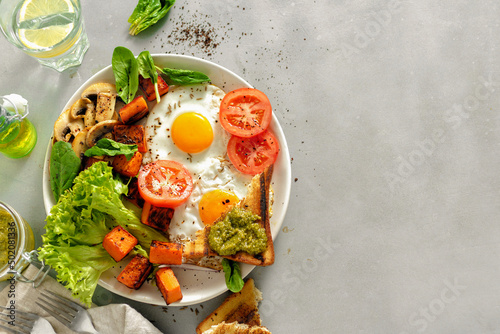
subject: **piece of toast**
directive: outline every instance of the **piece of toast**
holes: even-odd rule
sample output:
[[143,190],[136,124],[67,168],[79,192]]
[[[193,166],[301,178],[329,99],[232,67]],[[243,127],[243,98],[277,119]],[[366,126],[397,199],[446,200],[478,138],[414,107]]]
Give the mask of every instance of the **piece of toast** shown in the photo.
[[[245,283],[241,291],[237,293],[233,293],[225,299],[223,303],[200,323],[196,329],[196,333],[200,334],[220,324],[225,323],[224,327],[230,328],[225,325],[233,325],[231,323],[244,324],[250,327],[255,326],[261,326],[261,321],[258,309],[258,304],[262,299],[262,294],[255,286],[253,279],[249,278]],[[216,333],[225,333],[223,332],[213,332]]]
[[227,323],[223,322],[221,324],[214,326],[201,334],[272,334],[268,329],[262,326],[249,326],[245,324],[236,323],[236,322],[231,323]]
[[[233,255],[223,257],[234,261],[251,264],[251,265],[266,266],[273,264],[275,259],[274,252],[274,248],[270,225],[270,214],[271,210],[270,193],[271,182],[273,170],[273,166],[270,166],[261,173],[253,177],[248,188],[249,190],[247,196],[237,206],[252,212],[262,218],[258,222],[265,230],[267,238],[267,249],[261,253],[254,255],[244,252],[239,252]],[[195,240],[184,244],[183,256],[186,263],[190,263],[204,266],[208,266],[204,263],[211,263],[209,260],[219,255],[209,248],[208,237],[211,228],[208,226],[197,232]],[[221,266],[217,268],[209,264],[210,267],[221,270]]]

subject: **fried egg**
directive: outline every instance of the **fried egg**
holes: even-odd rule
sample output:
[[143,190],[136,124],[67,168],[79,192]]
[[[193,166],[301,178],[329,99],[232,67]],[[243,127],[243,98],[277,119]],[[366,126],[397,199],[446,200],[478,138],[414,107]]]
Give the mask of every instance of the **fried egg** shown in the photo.
[[168,93],[162,97],[161,101],[150,111],[146,121],[145,130],[148,152],[144,154],[143,164],[159,160],[172,160],[182,163],[189,171],[193,179],[194,189],[187,202],[176,208],[169,227],[169,235],[171,240],[177,242],[184,242],[194,238],[197,231],[212,223],[214,218],[220,216],[220,212],[230,205],[234,205],[246,195],[247,187],[251,180],[251,176],[240,173],[232,165],[227,157],[227,144],[230,136],[221,126],[219,122],[219,110],[221,101],[225,94],[223,90],[211,84],[201,84],[185,86],[171,86]]

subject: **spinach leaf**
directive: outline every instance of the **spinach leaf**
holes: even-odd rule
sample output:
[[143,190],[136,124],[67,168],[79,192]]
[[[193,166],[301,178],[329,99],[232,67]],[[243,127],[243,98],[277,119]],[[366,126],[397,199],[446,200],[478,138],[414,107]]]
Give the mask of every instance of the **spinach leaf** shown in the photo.
[[57,141],[52,147],[50,159],[50,185],[56,202],[58,201],[61,194],[72,186],[73,181],[79,172],[81,164],[80,158],[75,153],[69,143],[61,141]]
[[139,0],[137,5],[130,17],[129,16],[128,21],[131,25],[129,31],[129,35],[136,35],[142,31],[153,25],[163,18],[174,4],[176,0]]
[[210,82],[210,78],[206,75],[202,73],[197,71],[178,69],[165,68],[161,68],[157,67],[158,70],[167,77],[166,81],[170,84],[181,85],[186,85],[202,83],[206,82]]
[[241,271],[238,263],[234,261],[223,258],[222,263],[225,276],[226,285],[230,291],[235,292],[239,292],[243,288],[244,282],[241,275]]
[[131,102],[134,98],[139,86],[138,69],[138,63],[132,52],[127,48],[119,46],[114,49],[112,60],[112,67],[115,78],[117,93],[125,103]]
[[95,156],[107,155],[108,156],[125,155],[126,159],[129,160],[133,157],[134,153],[138,150],[138,146],[134,144],[123,144],[107,138],[102,138],[93,146],[85,151],[84,155],[88,157]]
[[153,59],[149,51],[142,51],[137,58],[139,68],[139,72],[145,79],[150,78],[154,85],[157,104],[160,102],[160,95],[158,89],[158,73],[154,64]]

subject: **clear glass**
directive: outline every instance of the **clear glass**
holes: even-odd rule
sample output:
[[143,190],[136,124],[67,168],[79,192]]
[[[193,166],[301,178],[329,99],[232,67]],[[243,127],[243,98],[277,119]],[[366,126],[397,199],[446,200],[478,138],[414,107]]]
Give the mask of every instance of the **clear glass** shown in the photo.
[[[50,4],[55,1],[19,0],[0,0],[0,27],[9,42],[31,56],[37,58],[41,64],[61,72],[68,68],[80,65],[89,46],[88,38],[86,34],[79,0],[61,0],[57,3],[67,4],[68,10],[56,11],[51,14],[39,16],[26,8],[29,1],[35,4],[29,8],[39,7],[43,4]],[[43,39],[39,36],[49,36],[53,38],[48,41]],[[47,12],[52,9],[41,9],[41,12]],[[61,39],[53,36],[65,36]],[[50,44],[54,40],[58,41],[54,44]]]
[[14,276],[8,272],[14,270],[21,271],[20,267],[22,264],[22,254],[33,250],[35,246],[34,236],[30,226],[13,208],[0,200],[0,282],[11,278]]
[[37,141],[37,133],[35,128],[31,122],[26,117],[29,113],[27,101],[17,94],[12,94],[7,96],[0,96],[0,153],[10,158],[20,158],[29,154],[33,149]]

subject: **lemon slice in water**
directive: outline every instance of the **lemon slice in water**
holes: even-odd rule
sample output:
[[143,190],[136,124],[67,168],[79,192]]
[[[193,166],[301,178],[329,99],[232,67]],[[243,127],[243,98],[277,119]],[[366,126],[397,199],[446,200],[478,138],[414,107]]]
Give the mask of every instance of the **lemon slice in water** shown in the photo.
[[[49,48],[60,42],[70,33],[73,28],[73,23],[57,25],[51,25],[37,29],[19,29],[19,40],[27,47],[33,49]],[[37,19],[43,20],[62,13],[74,13],[74,8],[69,0],[26,0],[21,7],[19,14],[19,22]]]

